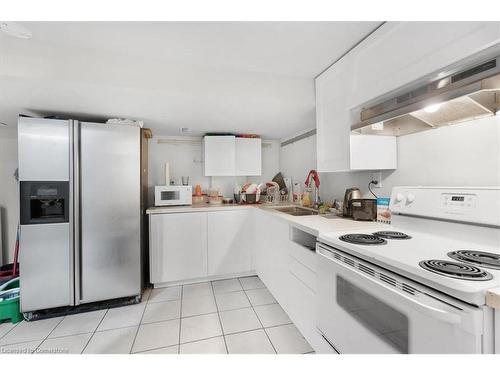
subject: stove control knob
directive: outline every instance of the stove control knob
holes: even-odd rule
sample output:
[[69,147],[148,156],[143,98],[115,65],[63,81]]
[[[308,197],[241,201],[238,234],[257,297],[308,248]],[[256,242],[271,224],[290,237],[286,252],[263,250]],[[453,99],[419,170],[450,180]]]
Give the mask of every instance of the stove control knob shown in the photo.
[[400,202],[403,201],[404,197],[402,193],[397,193],[395,198],[396,202]]
[[407,203],[412,203],[415,199],[415,198],[414,194],[409,193],[407,196]]

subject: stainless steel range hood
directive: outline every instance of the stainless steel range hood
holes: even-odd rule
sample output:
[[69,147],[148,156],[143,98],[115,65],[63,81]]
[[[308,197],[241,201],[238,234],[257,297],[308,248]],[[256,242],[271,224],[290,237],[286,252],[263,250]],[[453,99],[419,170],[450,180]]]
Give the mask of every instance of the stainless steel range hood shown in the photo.
[[500,55],[461,69],[454,69],[453,73],[438,73],[435,79],[422,84],[417,83],[395,93],[387,98],[374,101],[353,111],[353,117],[358,120],[350,127],[355,134],[392,135],[399,136],[494,115],[500,110]]

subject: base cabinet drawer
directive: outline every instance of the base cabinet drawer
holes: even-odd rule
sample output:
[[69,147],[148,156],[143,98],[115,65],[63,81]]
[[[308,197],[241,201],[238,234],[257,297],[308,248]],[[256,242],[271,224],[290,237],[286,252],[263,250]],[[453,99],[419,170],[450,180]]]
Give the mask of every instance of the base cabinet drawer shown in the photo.
[[290,273],[294,276],[306,286],[313,292],[316,293],[316,273],[292,257],[290,257],[289,265],[290,269]]

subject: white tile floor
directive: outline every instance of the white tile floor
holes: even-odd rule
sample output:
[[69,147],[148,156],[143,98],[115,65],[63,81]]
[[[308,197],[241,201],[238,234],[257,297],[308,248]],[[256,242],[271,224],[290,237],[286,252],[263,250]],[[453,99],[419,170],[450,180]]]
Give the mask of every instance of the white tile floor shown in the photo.
[[309,353],[314,351],[290,320],[285,312],[257,276],[247,277],[149,290],[144,293],[142,303],[129,306],[31,322],[24,321],[16,325],[9,323],[0,323],[0,353],[95,353],[184,354],[205,353],[220,354],[285,353],[290,354]]

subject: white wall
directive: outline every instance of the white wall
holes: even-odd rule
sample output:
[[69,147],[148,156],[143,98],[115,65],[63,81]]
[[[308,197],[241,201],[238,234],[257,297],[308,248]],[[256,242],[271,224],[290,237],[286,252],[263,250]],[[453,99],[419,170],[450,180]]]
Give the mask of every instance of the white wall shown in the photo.
[[402,185],[481,186],[500,186],[500,115],[414,134],[399,138],[398,147],[398,169],[390,174],[386,174],[382,190],[389,194],[391,186]]
[[[394,171],[383,171],[383,188],[373,190],[378,196],[389,196],[393,186],[404,185],[465,186],[500,186],[500,115],[404,136],[398,138],[398,168]],[[320,195],[323,200],[342,199],[346,188],[356,186],[360,188],[364,197],[370,197],[367,186],[372,177],[372,173],[367,171],[354,172],[320,173]],[[311,168],[316,166],[310,152],[315,152],[315,137],[311,137],[281,148],[281,169],[284,175],[304,179]]]
[[304,184],[309,171],[316,168],[316,136],[311,136],[295,142],[281,147],[280,160],[281,170],[285,177],[292,178],[292,183],[299,183]]
[[0,126],[0,216],[2,224],[0,239],[2,239],[0,246],[0,264],[8,263],[13,261],[13,254],[15,242],[18,216],[17,182],[14,177],[14,172],[17,167],[17,128],[12,126],[6,127]]
[[[247,181],[251,181],[257,183],[271,180],[279,170],[279,141],[263,140],[262,157],[262,176],[248,177],[204,177],[203,172],[202,141],[201,137],[177,137],[155,136],[150,140],[149,147],[149,179],[148,183],[151,193],[156,185],[164,185],[165,181],[164,166],[165,161],[170,163],[170,177],[178,184],[180,184],[181,176],[189,176],[190,185],[200,184],[204,191],[210,187],[219,188],[223,195],[229,197],[233,197],[233,190],[235,182],[241,184]],[[150,193],[150,204],[154,204],[154,196]]]

